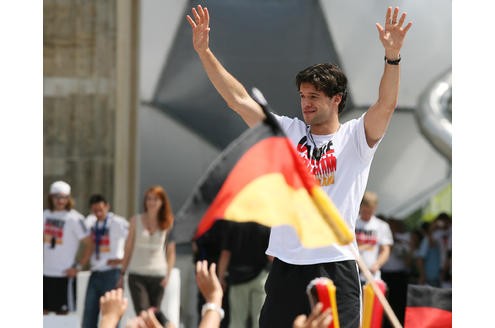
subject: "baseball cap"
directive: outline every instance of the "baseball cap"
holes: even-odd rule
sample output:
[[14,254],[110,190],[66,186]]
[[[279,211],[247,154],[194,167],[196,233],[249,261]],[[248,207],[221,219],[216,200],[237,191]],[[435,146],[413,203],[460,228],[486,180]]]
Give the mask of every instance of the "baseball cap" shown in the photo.
[[50,194],[57,194],[70,195],[71,189],[70,185],[67,183],[63,181],[57,181],[53,183],[52,183],[50,187]]

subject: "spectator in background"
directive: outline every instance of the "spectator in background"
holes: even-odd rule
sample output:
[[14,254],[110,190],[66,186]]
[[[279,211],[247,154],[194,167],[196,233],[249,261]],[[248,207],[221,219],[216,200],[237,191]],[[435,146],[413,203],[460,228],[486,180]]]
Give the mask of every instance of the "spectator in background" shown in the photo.
[[[65,314],[76,310],[77,273],[87,264],[91,255],[91,243],[89,232],[84,223],[84,216],[74,209],[74,201],[71,195],[71,188],[69,184],[63,181],[57,181],[51,184],[48,197],[48,208],[43,211],[43,310],[44,315],[53,312],[60,314]],[[83,246],[81,258],[77,259],[80,242]]]
[[129,234],[125,246],[125,253],[123,261],[119,287],[123,286],[123,277],[128,269],[128,284],[134,308],[137,315],[142,311],[153,307],[160,310],[165,290],[171,271],[175,265],[175,244],[171,232],[173,226],[174,218],[170,202],[163,187],[156,185],[145,191],[143,204],[144,212],[133,216],[130,221]]
[[442,269],[444,266],[446,254],[442,233],[442,222],[438,215],[427,227],[427,232],[420,244],[417,254],[417,264],[419,276],[418,281],[419,284],[426,284],[435,287],[441,287],[442,273]]
[[[393,310],[401,324],[404,324],[405,309],[407,301],[407,288],[409,280],[411,251],[410,244],[410,234],[406,229],[404,222],[398,219],[390,218],[387,221],[391,229],[393,237],[393,244],[389,258],[381,268],[381,277],[388,287],[388,299]],[[390,320],[384,320],[383,325],[384,328],[392,327]]]
[[[356,225],[355,233],[360,254],[364,262],[374,277],[374,279],[381,279],[381,267],[389,260],[391,246],[393,245],[393,239],[391,230],[387,222],[378,218],[375,214],[378,204],[378,196],[375,192],[366,191],[361,202],[359,216]],[[366,284],[366,279],[361,272],[360,276],[362,285]]]
[[82,324],[82,328],[96,328],[98,325],[98,318],[100,310],[99,305],[99,300],[106,292],[115,288],[119,281],[122,261],[124,254],[124,246],[127,238],[129,224],[126,219],[111,212],[110,211],[110,205],[102,195],[96,194],[90,197],[89,204],[91,213],[86,220],[91,232],[92,246],[92,255],[90,260],[91,272],[87,286]]
[[441,241],[443,245],[444,251],[444,260],[442,264],[441,275],[441,286],[444,287],[450,288],[452,283],[451,279],[452,269],[451,265],[452,247],[452,220],[450,215],[445,212],[441,212],[436,218],[437,222],[437,229],[435,232],[435,238]]
[[229,328],[259,327],[259,315],[266,295],[264,289],[265,284],[272,258],[265,254],[268,244],[270,233],[270,228],[254,222],[239,223],[229,222],[227,225],[226,237],[227,239],[224,248],[221,252],[218,264],[218,270],[221,283],[225,291],[226,285],[230,286],[228,293],[230,315]]
[[417,263],[417,259],[419,250],[419,247],[424,236],[423,229],[421,228],[416,228],[411,231],[410,236],[410,253],[411,255],[409,261],[409,266],[410,270],[409,273],[409,279],[408,284],[418,284],[419,278],[419,271]]

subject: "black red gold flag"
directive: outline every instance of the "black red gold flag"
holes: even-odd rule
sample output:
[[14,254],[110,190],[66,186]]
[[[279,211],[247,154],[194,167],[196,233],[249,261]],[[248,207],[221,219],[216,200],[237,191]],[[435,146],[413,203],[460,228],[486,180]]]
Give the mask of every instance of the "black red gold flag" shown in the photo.
[[299,237],[302,246],[309,248],[327,246],[333,244],[349,244],[353,239],[353,235],[337,209],[319,185],[317,181],[308,171],[293,146],[267,108],[266,102],[262,99],[255,97],[262,107],[267,117],[264,121],[247,130],[229,145],[212,164],[200,181],[192,196],[183,207],[178,215],[179,218],[196,218],[198,223],[192,239],[197,239],[212,227],[215,222],[222,219],[238,222],[254,222],[271,227],[285,225],[292,227]]
[[408,285],[407,304],[405,315],[404,328],[448,328],[452,327],[452,288],[440,288],[423,285]]

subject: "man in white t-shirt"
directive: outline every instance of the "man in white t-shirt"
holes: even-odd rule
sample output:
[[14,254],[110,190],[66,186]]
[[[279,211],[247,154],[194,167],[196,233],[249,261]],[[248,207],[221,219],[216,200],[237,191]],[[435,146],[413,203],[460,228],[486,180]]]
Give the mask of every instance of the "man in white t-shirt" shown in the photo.
[[128,221],[122,217],[110,212],[110,203],[101,195],[95,194],[90,197],[89,203],[91,214],[86,218],[88,226],[91,232],[92,246],[93,251],[90,259],[91,273],[88,282],[86,292],[82,324],[82,328],[98,328],[99,306],[99,300],[106,292],[116,288],[121,276],[121,266],[124,253],[124,246],[128,235],[129,227]]
[[[381,280],[380,270],[383,265],[388,261],[393,243],[393,236],[389,224],[375,216],[375,214],[378,204],[378,198],[376,193],[368,191],[363,196],[360,208],[360,214],[356,224],[355,233],[360,255],[372,274],[374,279]],[[366,283],[366,279],[362,273],[360,276],[362,284]]]
[[[71,195],[71,186],[64,181],[57,181],[51,184],[48,199],[48,208],[43,211],[43,313],[47,314],[51,312],[61,315],[76,311],[77,274],[88,261],[91,254],[89,232],[84,223],[84,216],[74,209],[74,201]],[[80,243],[82,246],[80,259],[77,258]]]
[[[379,88],[377,101],[360,117],[341,124],[338,117],[344,108],[348,92],[346,76],[338,66],[331,64],[319,64],[308,67],[297,74],[296,83],[300,96],[303,120],[275,115],[277,120],[307,165],[309,171],[313,173],[334,203],[352,231],[354,231],[360,203],[365,190],[372,160],[378,145],[385,133],[398,101],[400,73],[400,52],[405,37],[412,23],[405,24],[406,13],[399,14],[399,8],[388,7],[385,25],[376,24],[380,40],[384,48],[385,56],[384,69]],[[360,326],[361,292],[358,270],[351,247],[357,250],[356,242],[343,246],[330,246],[313,249],[303,248],[294,230],[286,227],[272,227],[267,254],[275,258],[265,286],[266,296],[259,322],[261,328],[291,327],[296,316],[302,313],[310,314],[310,304],[305,291],[309,282],[316,277],[325,276],[333,280],[337,288],[337,305],[341,328],[356,328]],[[251,97],[242,84],[229,73],[218,60],[209,47],[209,11],[198,4],[187,19],[192,28],[193,45],[211,82],[230,108],[238,114],[250,128],[266,118],[262,107]],[[383,59],[378,57],[377,64]]]

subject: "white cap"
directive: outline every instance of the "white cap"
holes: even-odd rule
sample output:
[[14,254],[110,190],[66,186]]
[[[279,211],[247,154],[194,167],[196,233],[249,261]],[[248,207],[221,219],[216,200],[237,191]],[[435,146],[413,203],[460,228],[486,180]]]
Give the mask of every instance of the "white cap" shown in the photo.
[[63,181],[55,181],[50,187],[50,194],[57,194],[70,195],[71,189],[70,185]]

